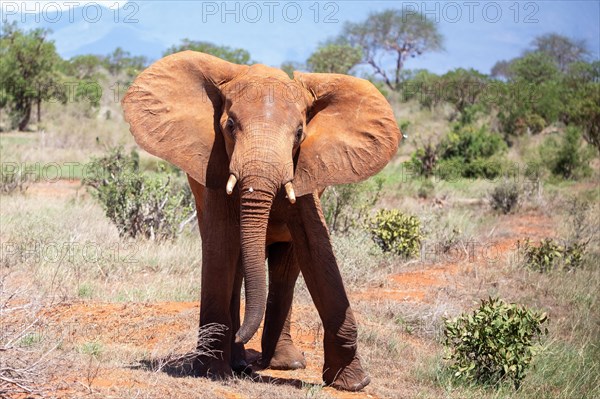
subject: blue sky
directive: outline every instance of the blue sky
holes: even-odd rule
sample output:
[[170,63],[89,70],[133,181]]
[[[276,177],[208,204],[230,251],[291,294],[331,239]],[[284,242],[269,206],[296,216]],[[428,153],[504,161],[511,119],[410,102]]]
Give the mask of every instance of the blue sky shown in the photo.
[[186,38],[247,49],[254,60],[277,67],[285,60],[303,62],[321,42],[340,33],[345,21],[362,21],[369,13],[391,8],[407,8],[425,13],[427,18],[436,22],[445,40],[445,50],[408,60],[406,68],[425,68],[439,74],[458,67],[474,68],[488,74],[495,61],[516,57],[524,51],[535,36],[550,32],[556,32],[573,38],[585,40],[594,58],[598,59],[600,52],[600,1],[498,1],[494,2],[462,1],[296,1],[166,1],[162,0],[142,1],[16,1],[2,0],[2,20],[19,20],[27,27],[43,27],[50,28],[60,54],[64,57],[87,53],[104,54],[119,46],[136,55],[144,55],[152,59],[158,59],[166,48]]

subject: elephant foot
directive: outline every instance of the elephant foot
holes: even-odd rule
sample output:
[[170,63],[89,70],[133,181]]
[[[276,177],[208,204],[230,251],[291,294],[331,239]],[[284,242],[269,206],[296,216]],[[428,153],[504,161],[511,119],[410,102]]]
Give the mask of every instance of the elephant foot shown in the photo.
[[262,367],[280,370],[294,370],[306,368],[306,361],[302,352],[290,342],[284,344],[280,342],[277,346],[274,354],[271,359],[261,359],[260,364]]
[[358,357],[355,357],[350,364],[344,367],[329,367],[325,364],[323,375],[323,379],[325,384],[339,390],[350,391],[354,392],[362,390],[365,387],[371,382],[370,378],[363,369],[361,365]]
[[220,359],[216,359],[212,357],[200,356],[194,360],[193,365],[193,372],[194,376],[199,377],[207,377],[213,379],[225,379],[231,377],[233,373],[231,366],[225,361]]
[[246,353],[244,345],[236,344],[232,344],[232,354],[231,367],[234,373],[238,375],[248,375],[252,372],[246,358]]
[[231,366],[233,373],[239,376],[249,376],[253,375],[253,371],[251,367],[244,359],[239,359],[241,360],[234,360],[232,366]]

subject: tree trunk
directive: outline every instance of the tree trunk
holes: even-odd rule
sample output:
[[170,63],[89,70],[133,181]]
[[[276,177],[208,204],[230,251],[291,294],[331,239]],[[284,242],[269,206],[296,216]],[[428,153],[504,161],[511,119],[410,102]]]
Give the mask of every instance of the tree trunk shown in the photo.
[[18,130],[21,131],[25,131],[28,125],[30,120],[32,107],[31,102],[32,101],[27,101],[24,110],[23,116],[21,120],[18,125]]
[[[37,123],[39,124],[41,121],[41,103],[42,101],[40,97],[38,97],[37,102]],[[38,129],[39,131],[39,127],[38,125]]]

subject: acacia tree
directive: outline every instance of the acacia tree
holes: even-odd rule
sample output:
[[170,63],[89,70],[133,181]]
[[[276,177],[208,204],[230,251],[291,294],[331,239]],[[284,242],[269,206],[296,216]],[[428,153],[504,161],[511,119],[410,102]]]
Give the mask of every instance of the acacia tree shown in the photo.
[[148,62],[147,58],[144,56],[132,56],[130,52],[126,51],[120,47],[117,47],[112,53],[104,57],[103,58],[103,62],[110,74],[116,77],[123,71],[127,74],[128,77],[134,77],[147,66]]
[[482,103],[481,98],[484,93],[488,83],[487,77],[472,68],[467,70],[462,68],[458,68],[448,72],[440,77],[440,82],[444,100],[453,105],[456,111],[457,115],[461,117],[463,123],[466,123],[468,118],[474,116],[465,111],[470,108],[474,112],[473,106],[478,105],[485,106],[488,104]]
[[237,49],[226,46],[221,46],[205,41],[195,41],[186,38],[182,40],[181,44],[172,46],[165,51],[164,56],[178,52],[189,50],[197,51],[212,55],[233,63],[240,64],[249,65],[253,62],[248,51],[243,49],[237,48]]
[[509,79],[513,78],[513,64],[519,60],[533,54],[542,54],[556,66],[560,72],[565,73],[568,71],[570,64],[578,62],[583,62],[587,60],[589,53],[587,46],[584,40],[578,40],[574,39],[554,33],[550,33],[538,36],[531,41],[530,48],[525,51],[521,57],[510,60],[500,60],[492,67],[491,74],[494,77],[501,77]]
[[[362,50],[362,62],[371,66],[377,75],[381,76],[388,87],[395,91],[399,86],[401,81],[401,72],[407,59],[418,56],[430,51],[438,51],[443,49],[443,39],[436,25],[422,14],[405,10],[389,9],[381,12],[370,14],[364,22],[356,23],[346,23],[339,40],[346,41],[351,45],[358,45]],[[395,60],[393,69],[388,70],[384,64],[385,56],[392,56]]]
[[38,123],[41,119],[40,110],[41,103],[57,93],[59,78],[55,68],[60,60],[52,41],[47,40],[47,36],[51,31],[44,29],[35,29],[28,32],[21,31],[15,24],[8,24],[3,27],[3,31],[0,35],[0,82],[2,82],[4,99],[0,102],[5,106],[9,106],[20,131],[24,131],[30,122],[31,114],[34,104],[37,104]]
[[566,72],[570,63],[581,61],[585,61],[589,53],[585,41],[572,39],[555,33],[549,33],[536,37],[532,42],[532,52],[537,52],[544,53],[552,59],[561,72]]
[[319,46],[315,52],[308,58],[307,62],[308,68],[311,72],[326,73],[348,74],[352,68],[361,62],[362,56],[362,50],[358,47],[354,47],[345,43],[334,43],[330,42]]

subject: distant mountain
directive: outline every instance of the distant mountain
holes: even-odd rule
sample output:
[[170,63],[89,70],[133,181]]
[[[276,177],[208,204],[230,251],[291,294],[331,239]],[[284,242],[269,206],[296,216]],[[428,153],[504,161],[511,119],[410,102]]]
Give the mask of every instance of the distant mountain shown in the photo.
[[64,57],[69,58],[75,55],[86,54],[91,54],[106,55],[113,52],[118,46],[134,55],[142,55],[148,57],[150,61],[160,59],[162,54],[166,49],[162,44],[155,41],[145,35],[142,31],[125,26],[115,26],[106,33],[93,42],[85,44],[73,50],[68,51],[62,54]]
[[[15,20],[25,29],[42,28],[51,30],[50,39],[55,41],[59,54],[66,59],[76,55],[87,54],[106,55],[113,52],[118,46],[135,56],[140,55],[146,56],[151,60],[159,59],[166,49],[164,45],[154,39],[142,29],[139,23],[126,23],[126,16],[131,15],[131,10],[120,10],[119,20],[115,21],[115,15],[113,10],[106,7],[106,4],[115,4],[108,2],[106,3],[94,3],[96,7],[100,4],[101,16],[96,22],[89,22],[95,8],[88,9],[88,17],[84,16],[83,7],[77,7],[70,11],[64,9],[59,17],[54,13],[36,15],[29,13],[24,16],[24,24],[20,14],[13,14],[8,18],[9,22]],[[135,13],[135,17],[139,18],[142,13],[143,10]]]

